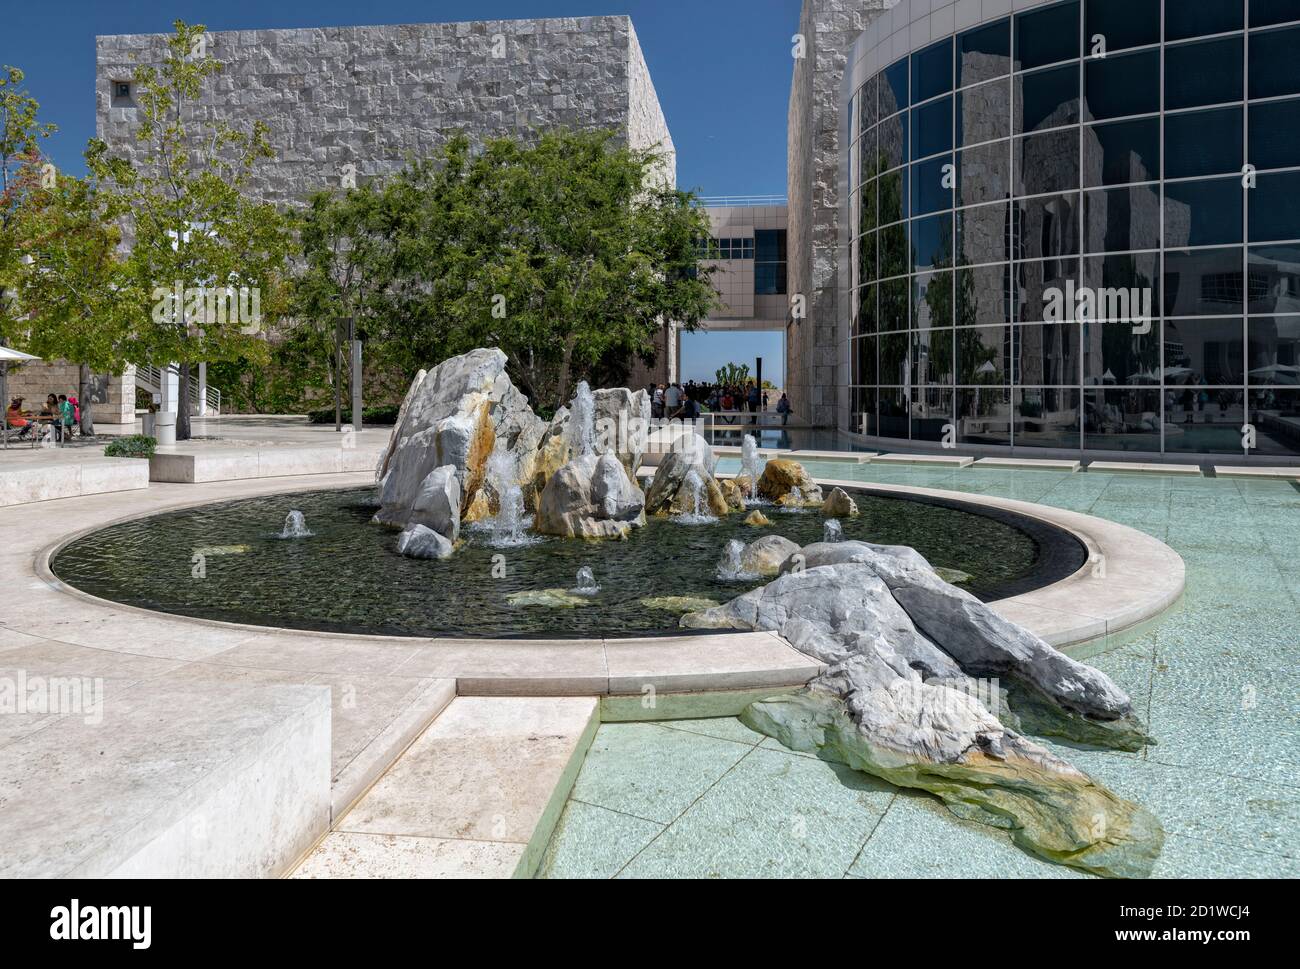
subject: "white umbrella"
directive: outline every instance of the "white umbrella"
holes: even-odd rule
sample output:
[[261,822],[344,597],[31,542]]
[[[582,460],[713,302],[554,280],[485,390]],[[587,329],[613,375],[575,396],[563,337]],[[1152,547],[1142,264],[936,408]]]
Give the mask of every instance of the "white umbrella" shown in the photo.
[[[7,410],[8,404],[7,371],[9,362],[26,362],[40,360],[39,357],[21,352],[5,346],[0,346],[0,402]],[[0,438],[3,442],[3,446],[7,448],[8,444],[8,422],[7,417],[0,422]]]
[[1272,378],[1281,383],[1295,383],[1300,382],[1300,367],[1282,364],[1273,364],[1250,371],[1250,375],[1259,377]]

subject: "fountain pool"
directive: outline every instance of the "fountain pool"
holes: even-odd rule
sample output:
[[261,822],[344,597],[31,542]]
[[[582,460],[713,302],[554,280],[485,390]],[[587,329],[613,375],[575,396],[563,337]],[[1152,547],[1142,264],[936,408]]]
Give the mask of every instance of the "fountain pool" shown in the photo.
[[[74,541],[59,553],[51,566],[60,579],[88,594],[138,607],[206,619],[259,625],[381,635],[481,637],[612,636],[678,632],[678,615],[644,600],[686,596],[725,601],[768,580],[727,581],[719,577],[717,563],[729,540],[750,541],[778,533],[802,545],[822,541],[825,518],[815,510],[780,516],[768,527],[749,527],[739,514],[690,527],[655,517],[626,541],[589,542],[546,538],[515,548],[493,547],[491,532],[466,531],[464,545],[447,561],[412,560],[396,554],[398,535],[372,526],[374,489],[299,493],[188,509],[114,525]],[[936,566],[970,573],[964,588],[987,601],[1021,593],[1061,579],[1084,564],[1084,548],[1067,533],[1041,523],[963,506],[858,492],[859,518],[842,520],[844,538],[914,546]],[[599,580],[599,592],[562,607],[518,604],[520,592],[571,589],[582,566],[589,566]],[[289,511],[303,512],[312,536],[288,542],[277,537]],[[240,553],[208,559],[203,570],[194,569],[195,555],[213,547],[240,547]]]

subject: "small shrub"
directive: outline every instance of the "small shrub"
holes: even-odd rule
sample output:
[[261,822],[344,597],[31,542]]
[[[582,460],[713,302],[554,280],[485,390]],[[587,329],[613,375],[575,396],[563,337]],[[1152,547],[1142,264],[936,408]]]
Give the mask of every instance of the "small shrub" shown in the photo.
[[106,457],[150,458],[154,455],[157,443],[155,438],[143,435],[133,435],[115,440],[106,446],[104,453]]

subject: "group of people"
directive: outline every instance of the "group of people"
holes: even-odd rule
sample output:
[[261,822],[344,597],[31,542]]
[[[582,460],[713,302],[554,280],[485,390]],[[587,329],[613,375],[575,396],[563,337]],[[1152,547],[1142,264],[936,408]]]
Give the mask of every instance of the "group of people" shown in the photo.
[[8,428],[16,432],[17,440],[29,439],[34,433],[60,444],[71,436],[80,419],[80,404],[75,396],[49,394],[40,413],[24,410],[25,398],[19,396],[12,399],[6,411],[5,420]]
[[[646,389],[652,400],[652,417],[658,419],[675,419],[690,420],[698,418],[704,410],[714,413],[743,412],[756,414],[769,410],[770,393],[751,380],[742,386],[699,383],[692,380],[684,384],[652,384]],[[782,393],[776,405],[776,412],[782,416],[783,423],[787,422],[792,409],[787,395]]]

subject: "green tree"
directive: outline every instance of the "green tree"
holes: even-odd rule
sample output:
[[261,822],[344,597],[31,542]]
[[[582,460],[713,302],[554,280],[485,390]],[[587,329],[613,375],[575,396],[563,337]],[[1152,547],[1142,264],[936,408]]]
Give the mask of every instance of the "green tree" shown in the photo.
[[412,165],[379,194],[377,215],[387,284],[377,288],[375,311],[369,314],[370,337],[379,352],[409,372],[474,347],[495,345],[506,353],[513,379],[542,407],[566,402],[576,379],[599,371],[604,360],[652,354],[656,335],[665,333],[669,321],[694,330],[716,303],[708,266],[697,266],[697,241],[709,235],[708,219],[690,194],[665,187],[654,180],[660,154],[617,145],[611,132],[581,132],[551,131],[532,142],[494,138],[476,153],[464,137],[452,138],[430,161]]
[[177,21],[160,67],[142,66],[135,73],[141,165],[111,155],[103,141],[92,140],[86,157],[91,173],[109,187],[128,212],[129,265],[138,291],[149,291],[152,301],[134,342],[143,362],[180,364],[177,438],[190,437],[189,402],[192,367],[201,361],[266,358],[263,333],[286,308],[285,267],[293,245],[289,219],[275,208],[248,195],[255,169],[274,156],[261,121],[242,131],[197,110],[205,82],[224,67],[208,54],[205,27]]
[[40,160],[39,142],[57,130],[54,125],[38,122],[39,104],[24,87],[24,73],[16,67],[6,66],[0,69],[0,346],[26,327],[19,324],[15,290],[23,265],[16,235],[18,221],[22,208],[43,172],[35,167]]
[[718,384],[726,386],[742,386],[749,380],[750,369],[747,364],[738,364],[734,362],[730,362],[717,370],[715,374]]
[[35,181],[17,226],[19,248],[31,261],[18,279],[17,295],[28,329],[26,348],[48,359],[61,359],[78,364],[82,433],[93,434],[92,373],[120,373],[127,367],[135,323],[146,300],[117,253],[121,235],[117,224],[122,214],[119,200],[99,192],[95,182],[58,174],[47,189],[48,181]]

